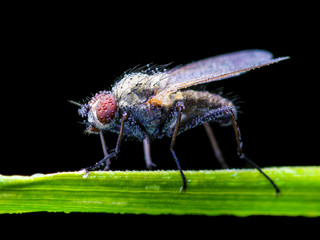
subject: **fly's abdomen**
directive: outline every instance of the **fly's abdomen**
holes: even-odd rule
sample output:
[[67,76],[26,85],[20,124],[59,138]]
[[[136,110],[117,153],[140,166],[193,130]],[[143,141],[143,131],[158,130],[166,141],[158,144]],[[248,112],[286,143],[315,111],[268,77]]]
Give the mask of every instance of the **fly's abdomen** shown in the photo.
[[231,115],[227,113],[230,109],[236,116],[236,109],[233,103],[229,100],[219,95],[203,91],[186,90],[179,92],[180,98],[181,99],[177,101],[183,101],[184,105],[183,116],[180,129],[184,131],[197,126],[206,122],[217,122],[221,125],[231,125]]

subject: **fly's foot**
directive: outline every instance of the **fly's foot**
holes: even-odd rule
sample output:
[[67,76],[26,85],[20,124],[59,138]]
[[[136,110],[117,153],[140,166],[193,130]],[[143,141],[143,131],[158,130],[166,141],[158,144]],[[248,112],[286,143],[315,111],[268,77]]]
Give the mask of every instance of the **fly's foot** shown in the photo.
[[156,164],[152,162],[148,162],[147,164],[146,162],[146,169],[151,170],[157,167],[157,165]]
[[85,173],[83,177],[86,178],[89,174],[90,171],[100,170],[104,166],[103,171],[107,171],[111,169],[110,168],[111,163],[110,158],[116,156],[118,152],[114,151],[112,152],[94,165],[83,169],[84,172],[85,170]]
[[186,186],[182,186],[180,189],[180,193],[182,193],[186,192]]
[[82,168],[81,172],[84,171],[84,173],[83,178],[87,178],[89,174],[89,172],[87,168],[83,169]]
[[109,171],[110,169],[111,162],[110,159],[107,159],[106,161],[106,165],[103,170],[104,171]]

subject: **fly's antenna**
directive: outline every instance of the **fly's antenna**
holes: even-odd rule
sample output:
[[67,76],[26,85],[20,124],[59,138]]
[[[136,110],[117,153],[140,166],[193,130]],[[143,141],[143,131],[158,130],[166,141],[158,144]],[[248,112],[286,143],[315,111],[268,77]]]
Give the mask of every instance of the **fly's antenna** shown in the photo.
[[79,107],[81,107],[78,110],[79,115],[83,117],[86,117],[90,109],[90,106],[87,104],[83,104],[76,102],[72,100],[68,100],[70,103]]
[[82,105],[81,103],[76,102],[72,100],[68,100],[69,103],[70,101],[70,103],[79,107],[83,106]]

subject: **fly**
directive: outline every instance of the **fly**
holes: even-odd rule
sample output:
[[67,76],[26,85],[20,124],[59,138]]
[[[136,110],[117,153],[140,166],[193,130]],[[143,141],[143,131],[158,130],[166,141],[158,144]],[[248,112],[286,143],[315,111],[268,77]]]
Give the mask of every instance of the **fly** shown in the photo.
[[[272,185],[277,193],[281,192],[276,184],[253,162],[243,153],[241,136],[237,121],[237,111],[233,102],[219,95],[202,90],[196,90],[195,86],[236,76],[248,71],[275,63],[290,58],[288,57],[273,58],[270,52],[263,50],[245,50],[212,57],[168,70],[165,69],[127,73],[112,87],[111,91],[101,91],[94,96],[86,103],[82,104],[70,101],[80,107],[78,111],[82,118],[86,118],[85,123],[87,127],[85,131],[91,134],[100,134],[104,158],[92,166],[85,169],[87,173],[92,170],[103,169],[110,170],[111,158],[116,156],[120,151],[121,143],[124,137],[132,137],[143,143],[146,165],[150,170],[154,165],[151,159],[150,150],[150,141],[165,136],[171,137],[170,150],[182,177],[182,190],[186,190],[187,182],[174,148],[177,137],[180,133],[200,125],[204,125],[217,158],[223,168],[227,167],[213,134],[209,122],[216,122],[222,125],[233,125],[237,144],[237,153],[240,159],[243,159],[259,171]],[[108,153],[103,134],[108,131],[117,133],[118,137],[115,149]]]

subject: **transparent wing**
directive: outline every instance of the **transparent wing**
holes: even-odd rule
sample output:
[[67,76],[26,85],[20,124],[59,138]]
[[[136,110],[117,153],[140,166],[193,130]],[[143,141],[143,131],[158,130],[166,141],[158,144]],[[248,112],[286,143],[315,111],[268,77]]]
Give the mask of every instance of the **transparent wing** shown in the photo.
[[242,51],[236,52],[221,55],[205,59],[179,67],[173,69],[168,72],[166,87],[153,96],[151,100],[161,101],[161,98],[180,89],[183,89],[192,86],[205,83],[224,79],[236,76],[248,71],[287,59],[289,57],[284,57],[272,59],[272,55],[270,52],[263,50],[246,50]]
[[205,59],[185,65],[185,66],[175,68],[168,72],[170,75],[168,84],[175,84],[201,78],[213,78],[245,68],[246,68],[252,65],[260,64],[263,62],[268,61],[273,58],[270,52],[263,50],[247,50],[225,54]]

